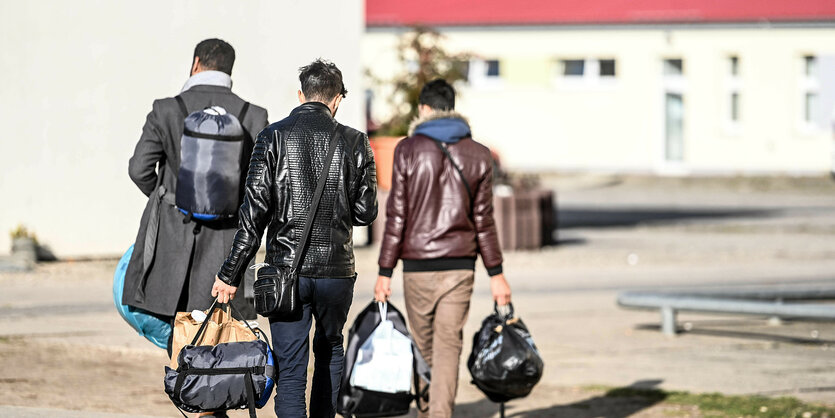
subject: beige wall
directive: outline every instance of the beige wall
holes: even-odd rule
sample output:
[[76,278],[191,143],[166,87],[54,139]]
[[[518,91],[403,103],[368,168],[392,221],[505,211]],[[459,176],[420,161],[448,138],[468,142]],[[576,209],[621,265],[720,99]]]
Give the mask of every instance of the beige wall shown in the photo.
[[219,37],[231,43],[237,51],[233,90],[244,98],[268,109],[271,123],[283,117],[296,105],[297,68],[320,56],[332,60],[342,69],[349,93],[339,112],[340,121],[364,130],[359,44],[363,29],[363,1],[330,0],[322,2],[282,1],[148,1],[134,2],[35,0],[22,2],[0,1],[0,37],[3,47],[0,62],[3,86],[0,90],[0,231],[0,254],[9,252],[8,231],[21,222],[29,227],[60,256],[122,253],[134,240],[145,198],[127,177],[127,165],[153,99],[177,94],[187,78],[194,45],[204,38]]
[[[501,61],[501,78],[461,85],[457,108],[470,118],[475,138],[498,149],[508,167],[524,170],[566,170],[633,171],[664,173],[821,173],[829,170],[832,145],[832,128],[807,129],[802,123],[803,96],[799,87],[803,73],[802,58],[805,54],[835,55],[835,27],[813,29],[752,27],[676,28],[476,28],[443,30],[447,48]],[[663,151],[665,81],[661,74],[663,58],[682,57],[685,69],[683,80],[676,83],[684,95],[684,161],[679,164],[666,164]],[[363,39],[363,64],[381,77],[394,74],[396,34],[391,30],[370,29]],[[556,76],[558,59],[616,58],[617,77],[606,82],[574,82]],[[734,128],[729,122],[728,55],[740,56],[739,90],[741,97],[741,122]],[[375,116],[383,119],[390,110],[385,105],[386,90],[376,92]]]

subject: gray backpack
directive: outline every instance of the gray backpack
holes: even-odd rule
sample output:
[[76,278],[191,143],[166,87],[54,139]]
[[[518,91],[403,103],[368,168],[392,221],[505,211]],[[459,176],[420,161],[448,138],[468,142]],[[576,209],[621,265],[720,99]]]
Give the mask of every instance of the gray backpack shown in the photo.
[[179,210],[190,218],[202,221],[210,221],[233,218],[237,215],[240,204],[244,142],[248,136],[241,123],[249,107],[248,101],[244,104],[237,117],[220,106],[211,106],[189,113],[182,97],[175,97],[185,118],[181,141],[180,164],[177,181],[176,194],[176,205]]

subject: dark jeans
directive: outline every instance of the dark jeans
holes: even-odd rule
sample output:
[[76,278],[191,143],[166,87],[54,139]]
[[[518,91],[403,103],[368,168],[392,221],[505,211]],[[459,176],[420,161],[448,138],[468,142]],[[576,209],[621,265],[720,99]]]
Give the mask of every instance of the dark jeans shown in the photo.
[[278,372],[278,378],[275,400],[275,411],[278,418],[298,418],[306,416],[305,395],[309,357],[309,334],[313,317],[316,321],[313,343],[314,367],[310,405],[310,416],[314,418],[335,416],[336,402],[343,370],[343,360],[344,352],[342,332],[352,300],[355,278],[338,279],[334,278],[314,278],[300,277],[299,288],[303,308],[301,318],[295,321],[270,321],[271,331]]

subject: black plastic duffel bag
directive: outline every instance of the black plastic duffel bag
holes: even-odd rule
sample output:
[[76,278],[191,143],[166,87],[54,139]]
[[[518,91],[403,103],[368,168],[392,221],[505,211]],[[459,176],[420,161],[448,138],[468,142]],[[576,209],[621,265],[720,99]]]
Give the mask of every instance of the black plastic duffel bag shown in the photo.
[[474,336],[472,351],[467,363],[474,383],[492,402],[502,403],[512,399],[526,397],[542,376],[544,364],[527,328],[521,319],[514,317],[513,304],[509,304],[509,314],[503,316],[498,312],[498,308],[494,306],[494,313],[485,318],[480,329]]
[[[164,381],[165,390],[172,401],[179,409],[194,413],[201,412],[223,411],[234,409],[248,409],[250,417],[256,417],[256,408],[261,408],[268,402],[274,386],[275,378],[275,370],[272,350],[266,341],[263,332],[254,330],[244,321],[257,339],[252,341],[221,343],[214,346],[204,345],[196,346],[205,330],[208,320],[219,304],[216,300],[209,310],[207,316],[191,343],[182,349],[177,358],[178,366],[176,371],[167,366]],[[233,312],[240,317],[236,309],[232,307]]]

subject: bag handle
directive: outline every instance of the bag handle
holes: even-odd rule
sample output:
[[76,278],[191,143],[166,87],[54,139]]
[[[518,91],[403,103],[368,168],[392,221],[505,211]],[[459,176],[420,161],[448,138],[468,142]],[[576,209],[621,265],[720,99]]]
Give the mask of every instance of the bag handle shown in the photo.
[[300,264],[304,257],[308,241],[316,214],[323,192],[328,176],[337,144],[340,124],[337,122],[330,139],[329,149],[323,165],[323,170],[320,175],[311,205],[309,213],[305,223],[301,238],[296,248],[294,260],[291,268],[293,272],[297,272]]
[[498,316],[502,318],[504,322],[506,322],[513,318],[515,313],[514,309],[513,304],[509,302],[508,304],[503,306],[503,308],[506,307],[508,313],[500,313],[498,303],[494,300],[494,313]]
[[378,310],[380,314],[381,319],[381,323],[387,321],[387,302],[377,302],[378,306]]
[[[215,299],[208,311],[206,319],[202,323],[190,344],[191,346],[195,346],[201,338],[204,333],[210,319],[215,309],[218,309],[218,299]],[[253,334],[257,339],[259,338],[257,333],[254,330],[249,324],[247,320],[243,319],[242,321],[246,326]],[[231,308],[232,312],[242,318],[244,318],[237,309],[229,302],[226,307]],[[231,318],[234,320],[234,317]]]
[[446,146],[439,141],[433,140],[445,155],[453,166],[457,172],[462,182],[466,189],[470,202],[470,208],[468,213],[468,217],[473,218],[474,204],[474,195],[470,186],[460,167],[456,163],[449,152]]

